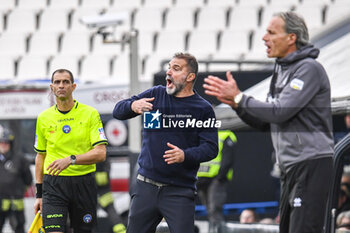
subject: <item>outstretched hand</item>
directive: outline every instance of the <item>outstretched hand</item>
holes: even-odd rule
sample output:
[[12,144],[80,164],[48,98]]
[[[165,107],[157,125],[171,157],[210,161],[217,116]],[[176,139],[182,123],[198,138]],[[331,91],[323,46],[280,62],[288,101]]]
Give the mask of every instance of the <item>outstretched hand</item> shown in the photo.
[[241,92],[238,88],[237,84],[230,71],[227,71],[226,74],[227,81],[211,75],[204,79],[205,84],[203,84],[203,88],[205,89],[205,93],[212,96],[215,96],[218,100],[235,108],[237,106],[234,101],[234,97]]
[[151,98],[144,98],[137,100],[133,102],[132,101],[131,107],[132,111],[133,111],[138,114],[142,114],[143,112],[147,112],[152,110],[153,106],[153,104],[151,103],[155,98],[153,97]]
[[183,162],[185,158],[184,151],[176,146],[168,142],[166,145],[172,149],[165,151],[165,153],[163,156],[164,159],[165,157],[165,162],[167,162],[167,164],[181,163]]

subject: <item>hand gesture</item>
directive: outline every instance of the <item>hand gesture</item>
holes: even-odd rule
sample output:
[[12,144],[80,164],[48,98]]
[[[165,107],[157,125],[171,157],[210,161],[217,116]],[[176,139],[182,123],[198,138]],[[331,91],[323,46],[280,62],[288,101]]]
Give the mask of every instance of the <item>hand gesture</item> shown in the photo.
[[238,88],[237,84],[232,75],[230,71],[226,72],[227,81],[221,79],[215,76],[211,76],[211,75],[204,79],[205,83],[204,85],[203,83],[203,88],[205,89],[205,93],[209,95],[214,96],[220,101],[233,107],[237,107],[234,101],[234,97],[241,92]]
[[59,176],[57,175],[61,174],[59,173],[68,167],[71,163],[71,161],[70,157],[65,157],[67,158],[59,159],[54,161],[48,166],[47,170],[49,175]]
[[134,101],[131,105],[131,110],[138,114],[142,114],[143,112],[147,112],[152,110],[153,106],[153,104],[151,103],[155,98],[154,97],[150,98],[144,98]]
[[164,159],[165,157],[165,162],[167,162],[167,164],[181,163],[184,161],[185,157],[183,150],[182,150],[176,146],[170,143],[166,143],[168,144],[166,145],[172,149],[165,151],[165,153],[163,156]]

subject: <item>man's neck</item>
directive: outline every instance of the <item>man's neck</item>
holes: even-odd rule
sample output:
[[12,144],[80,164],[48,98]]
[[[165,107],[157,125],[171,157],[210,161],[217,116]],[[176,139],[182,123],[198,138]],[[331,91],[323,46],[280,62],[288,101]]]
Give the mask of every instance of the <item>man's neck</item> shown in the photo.
[[182,98],[194,95],[194,91],[192,87],[193,86],[189,86],[187,87],[186,87],[178,93],[175,96],[175,97],[180,98]]
[[58,110],[63,111],[61,112],[66,112],[71,110],[74,106],[75,102],[74,102],[73,98],[68,99],[64,100],[58,99],[57,97],[56,101]]

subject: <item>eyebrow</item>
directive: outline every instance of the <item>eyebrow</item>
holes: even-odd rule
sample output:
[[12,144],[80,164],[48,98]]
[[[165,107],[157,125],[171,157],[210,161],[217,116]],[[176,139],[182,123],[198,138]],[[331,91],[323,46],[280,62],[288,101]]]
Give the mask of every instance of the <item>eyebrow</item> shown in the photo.
[[69,79],[56,79],[52,81],[54,82],[52,83],[57,82],[62,82],[67,81],[71,82],[71,80]]
[[171,65],[169,62],[169,67],[176,67],[183,68],[183,66],[176,64]]

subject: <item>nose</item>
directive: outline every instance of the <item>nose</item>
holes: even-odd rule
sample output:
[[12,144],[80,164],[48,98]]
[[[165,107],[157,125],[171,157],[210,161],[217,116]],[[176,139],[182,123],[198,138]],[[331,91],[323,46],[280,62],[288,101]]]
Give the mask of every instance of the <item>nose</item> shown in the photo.
[[268,34],[266,32],[262,38],[262,40],[266,42],[268,39]]
[[58,88],[59,87],[60,88],[64,88],[64,83],[63,82],[59,82]]
[[171,76],[171,69],[168,69],[166,73],[167,75]]

